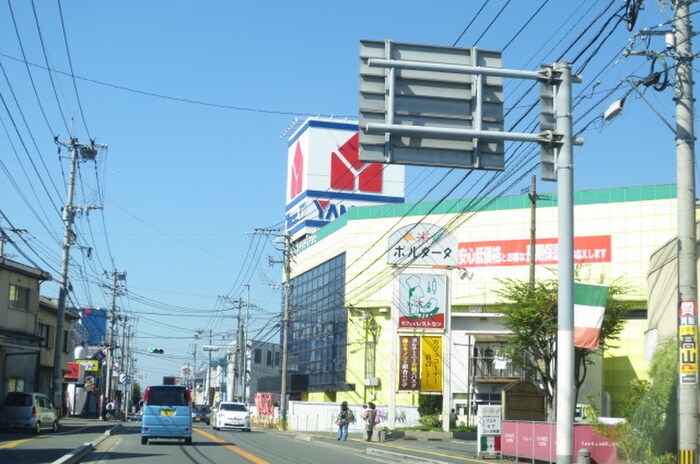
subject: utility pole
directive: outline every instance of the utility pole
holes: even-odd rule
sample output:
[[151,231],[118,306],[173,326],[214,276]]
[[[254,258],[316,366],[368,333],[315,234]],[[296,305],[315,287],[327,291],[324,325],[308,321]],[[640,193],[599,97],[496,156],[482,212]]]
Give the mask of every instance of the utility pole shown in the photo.
[[[697,281],[696,222],[695,209],[696,205],[695,180],[693,85],[692,67],[693,55],[691,47],[692,29],[690,18],[690,0],[676,0],[675,5],[675,14],[673,24],[675,46],[676,68],[674,88],[674,99],[676,103],[677,204],[678,211],[678,326],[679,376],[677,409],[678,413],[678,463],[683,464],[695,464],[698,442],[698,378]],[[685,375],[689,372],[695,375]],[[683,368],[690,369],[685,372]]]
[[203,346],[203,351],[208,352],[207,379],[205,384],[206,388],[206,405],[210,407],[212,406],[212,395],[210,395],[211,385],[211,352],[220,350],[218,346],[212,346],[212,331],[210,328],[209,333],[209,345]]
[[530,290],[534,290],[535,286],[535,274],[536,252],[536,204],[537,200],[536,185],[536,175],[533,174],[531,178],[531,183],[528,195],[531,202],[531,215],[530,238],[530,252],[529,275],[529,280]]
[[249,332],[249,313],[251,305],[250,294],[250,283],[243,284],[247,290],[246,317],[244,327],[244,331],[242,335],[242,385],[242,392],[243,402],[247,404],[249,400],[247,392],[248,361],[247,348],[247,335]]
[[[112,283],[111,287],[112,293],[112,297],[111,304],[108,316],[108,332],[107,336],[108,344],[108,349],[106,366],[106,370],[103,405],[112,399],[112,367],[114,360],[115,332],[115,326],[117,321],[116,310],[116,299],[119,293],[120,288],[117,282],[126,280],[126,272],[118,272],[113,269],[112,274]],[[100,411],[103,409],[101,406]]]
[[[66,302],[69,290],[68,273],[70,254],[70,249],[76,238],[73,228],[75,212],[81,208],[73,205],[76,172],[79,154],[82,160],[92,160],[96,158],[98,148],[107,149],[107,145],[96,144],[92,142],[88,145],[80,144],[77,138],[71,138],[69,142],[59,141],[56,137],[55,142],[59,147],[59,152],[61,146],[69,148],[71,152],[69,176],[67,191],[67,198],[62,213],[62,220],[64,228],[64,235],[62,243],[62,254],[57,313],[53,366],[53,398],[55,407],[61,407],[63,403],[62,392],[63,375],[62,368],[62,356],[64,341],[64,326]],[[81,209],[96,209],[100,207],[84,207]]]
[[286,431],[287,423],[287,395],[288,357],[289,349],[288,347],[289,331],[291,284],[291,236],[285,233],[284,264],[284,297],[282,321],[282,349],[281,372],[280,414],[280,428]]

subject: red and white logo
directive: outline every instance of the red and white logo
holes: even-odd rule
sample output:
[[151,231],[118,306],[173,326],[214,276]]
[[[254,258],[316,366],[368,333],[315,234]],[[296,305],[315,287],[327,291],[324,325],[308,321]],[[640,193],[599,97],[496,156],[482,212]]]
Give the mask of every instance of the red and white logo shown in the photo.
[[383,175],[383,165],[375,163],[364,163],[359,160],[359,136],[357,132],[335,151],[331,153],[330,182],[331,189],[337,190],[378,193],[382,191]]
[[292,163],[290,175],[290,198],[294,198],[301,193],[303,186],[303,173],[304,159],[299,142],[297,142],[294,157]]

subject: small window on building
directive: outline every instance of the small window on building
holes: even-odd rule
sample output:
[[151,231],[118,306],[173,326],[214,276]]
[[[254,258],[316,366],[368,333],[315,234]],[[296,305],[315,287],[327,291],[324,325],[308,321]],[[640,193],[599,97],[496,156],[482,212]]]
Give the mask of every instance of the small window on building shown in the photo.
[[63,353],[69,353],[70,349],[70,341],[68,331],[64,331],[63,342]]
[[254,363],[257,364],[261,364],[262,360],[262,350],[258,348],[259,349],[255,349],[254,354]]
[[9,294],[9,305],[8,305],[10,309],[27,311],[29,308],[29,298],[30,290],[27,288],[11,284],[10,283]]
[[39,323],[39,335],[42,339],[41,347],[49,349],[53,346],[52,345],[50,336],[51,334],[51,327],[45,324]]
[[275,360],[274,364],[275,366],[279,366],[280,364],[280,360],[281,356],[280,352],[275,352]]
[[272,366],[273,364],[273,352],[269,350],[267,352],[267,366]]

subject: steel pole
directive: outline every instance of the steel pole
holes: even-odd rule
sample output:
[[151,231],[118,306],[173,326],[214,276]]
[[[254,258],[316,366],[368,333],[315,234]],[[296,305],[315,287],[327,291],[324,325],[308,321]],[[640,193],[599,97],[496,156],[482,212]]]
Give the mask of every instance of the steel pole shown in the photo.
[[291,269],[291,237],[286,234],[285,239],[284,264],[285,272],[283,313],[282,322],[282,345],[281,378],[280,405],[280,429],[286,430],[287,422],[287,400],[288,350],[289,312],[291,285],[290,281]]
[[574,220],[573,211],[573,194],[574,190],[573,167],[573,126],[571,84],[571,64],[562,62],[553,64],[560,77],[559,84],[555,92],[556,128],[562,137],[557,160],[558,200],[558,310],[556,408],[556,464],[571,464],[573,456],[574,368],[573,321],[574,312],[573,303],[573,284],[574,280],[573,255]]

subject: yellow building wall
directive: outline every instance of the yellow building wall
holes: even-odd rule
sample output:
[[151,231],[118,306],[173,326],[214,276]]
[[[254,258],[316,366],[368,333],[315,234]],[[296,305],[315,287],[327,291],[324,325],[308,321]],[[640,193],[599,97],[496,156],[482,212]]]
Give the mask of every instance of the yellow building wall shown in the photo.
[[649,365],[646,360],[645,347],[645,335],[648,321],[644,320],[628,320],[620,336],[617,348],[608,349],[604,355],[603,371],[604,379],[604,390],[611,395],[611,416],[617,417],[622,415],[622,407],[628,395],[631,382],[637,380],[647,380]]

